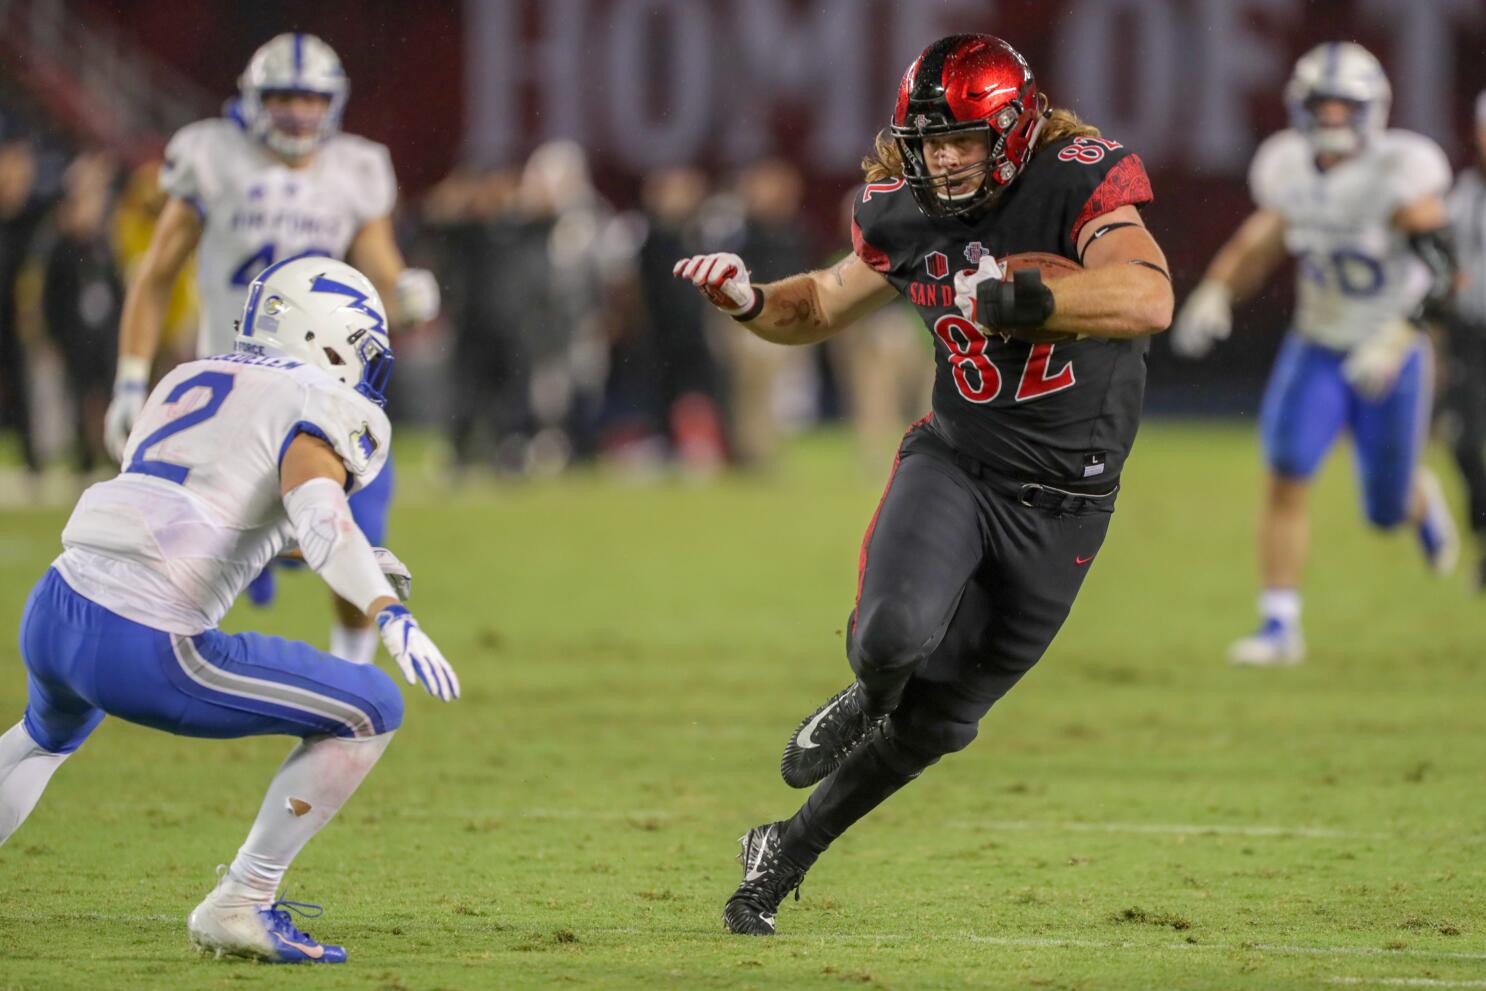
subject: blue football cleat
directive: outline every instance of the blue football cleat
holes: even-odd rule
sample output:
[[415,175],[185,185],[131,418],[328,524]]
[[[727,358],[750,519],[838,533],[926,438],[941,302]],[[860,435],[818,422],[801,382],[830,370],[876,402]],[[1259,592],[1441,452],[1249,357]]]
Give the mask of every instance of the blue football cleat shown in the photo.
[[1286,624],[1272,617],[1265,620],[1259,631],[1232,644],[1229,650],[1229,660],[1234,664],[1242,666],[1286,666],[1300,663],[1305,657],[1305,644],[1298,626]]
[[245,956],[273,963],[345,963],[348,954],[343,946],[323,944],[299,929],[294,923],[291,911],[309,918],[317,918],[323,911],[320,906],[281,900],[265,908],[258,906],[221,906],[209,897],[193,911],[188,919],[188,932],[191,940],[201,951],[213,953],[217,956]]

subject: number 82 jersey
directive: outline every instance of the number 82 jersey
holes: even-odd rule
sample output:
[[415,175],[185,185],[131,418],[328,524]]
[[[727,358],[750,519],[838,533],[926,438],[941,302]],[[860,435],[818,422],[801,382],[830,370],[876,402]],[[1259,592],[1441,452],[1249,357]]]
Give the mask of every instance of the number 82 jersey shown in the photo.
[[312,252],[343,259],[356,233],[368,222],[389,215],[396,201],[396,180],[386,146],[340,132],[319,148],[306,166],[294,169],[266,149],[231,118],[198,121],[183,128],[170,140],[160,178],[162,191],[193,206],[203,227],[198,249],[198,286],[202,305],[197,356],[230,353],[250,282],[270,263]]
[[867,184],[856,198],[853,223],[854,252],[911,302],[934,337],[936,361],[932,424],[956,449],[1008,479],[1103,492],[1114,486],[1137,432],[1145,379],[1145,340],[1086,339],[1036,344],[987,332],[962,316],[954,303],[954,274],[975,269],[982,257],[1041,251],[1077,261],[1079,235],[1090,222],[1125,205],[1141,206],[1153,200],[1152,188],[1140,158],[1117,141],[1091,135],[1053,140],[1040,147],[999,201],[974,221],[928,219],[918,208],[902,179]]

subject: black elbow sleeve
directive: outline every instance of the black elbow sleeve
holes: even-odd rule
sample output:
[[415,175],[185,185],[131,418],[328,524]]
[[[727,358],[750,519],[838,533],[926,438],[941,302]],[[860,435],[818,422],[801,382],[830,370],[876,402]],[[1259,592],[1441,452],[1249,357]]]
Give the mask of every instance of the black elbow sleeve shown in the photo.
[[1429,318],[1439,318],[1447,315],[1454,292],[1455,278],[1459,267],[1452,235],[1448,226],[1432,230],[1411,234],[1409,240],[1410,249],[1423,261],[1430,274],[1430,284],[1422,303],[1422,315]]

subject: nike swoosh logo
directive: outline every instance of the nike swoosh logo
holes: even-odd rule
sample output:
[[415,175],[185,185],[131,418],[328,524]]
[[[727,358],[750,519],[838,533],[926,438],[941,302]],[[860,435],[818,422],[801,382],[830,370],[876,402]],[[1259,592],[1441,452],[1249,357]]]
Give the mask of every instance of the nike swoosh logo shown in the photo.
[[775,827],[771,826],[757,845],[757,853],[754,863],[748,867],[744,877],[745,882],[751,882],[762,876],[761,864],[769,841],[773,834]]
[[1008,93],[1015,93],[1017,89],[1009,87],[993,88],[980,91],[969,92],[967,95],[972,99],[977,100],[992,96]]
[[302,944],[288,939],[279,934],[275,933],[275,937],[282,943],[287,946],[300,951],[310,958],[317,960],[322,958],[325,951],[323,946]]
[[815,749],[820,745],[812,740],[813,733],[823,719],[840,703],[841,699],[837,700],[823,709],[806,723],[797,734],[795,741],[796,745],[802,749]]
[[1093,554],[1087,557],[1075,556],[1075,564],[1079,566],[1083,566],[1089,563],[1093,558]]

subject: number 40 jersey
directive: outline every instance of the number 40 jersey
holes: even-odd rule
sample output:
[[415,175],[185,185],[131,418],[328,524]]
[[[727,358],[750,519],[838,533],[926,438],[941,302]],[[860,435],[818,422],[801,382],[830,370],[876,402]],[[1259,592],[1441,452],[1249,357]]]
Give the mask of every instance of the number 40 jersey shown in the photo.
[[1410,316],[1428,288],[1427,272],[1408,246],[1406,235],[1392,222],[1396,210],[1429,195],[1445,195],[1453,177],[1445,154],[1431,139],[1405,130],[1391,129],[1372,136],[1362,151],[1324,171],[1318,170],[1310,144],[1298,130],[1284,130],[1268,138],[1258,149],[1250,169],[1250,187],[1257,205],[1283,215],[1286,247],[1297,259],[1297,309],[1294,328],[1303,336],[1333,349],[1348,350],[1378,332],[1384,325]]
[[162,191],[193,206],[201,220],[202,232],[198,250],[198,285],[202,306],[197,356],[230,353],[250,282],[271,263],[309,252],[343,259],[356,233],[367,223],[390,214],[396,199],[396,180],[386,146],[341,132],[326,142],[303,168],[290,168],[229,117],[199,121],[182,128],[170,141],[160,179]]
[[151,393],[130,436],[119,475],[85,490],[62,534],[65,551],[53,564],[74,590],[127,619],[174,634],[193,635],[216,627],[242,589],[294,539],[280,493],[280,463],[292,440],[302,432],[324,439],[346,465],[350,492],[368,485],[385,465],[391,428],[381,408],[316,368],[297,361],[235,353],[184,363],[168,373]]

